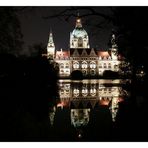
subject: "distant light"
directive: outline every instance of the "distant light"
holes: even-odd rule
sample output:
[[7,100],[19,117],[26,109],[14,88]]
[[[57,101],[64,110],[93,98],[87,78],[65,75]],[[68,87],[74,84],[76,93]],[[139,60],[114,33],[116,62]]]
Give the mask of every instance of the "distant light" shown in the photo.
[[80,134],[78,134],[78,138],[82,138],[82,135]]

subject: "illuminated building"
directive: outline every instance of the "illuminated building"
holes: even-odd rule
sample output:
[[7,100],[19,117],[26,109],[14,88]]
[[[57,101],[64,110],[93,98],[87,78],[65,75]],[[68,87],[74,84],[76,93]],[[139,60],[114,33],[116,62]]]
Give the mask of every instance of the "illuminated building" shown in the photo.
[[67,50],[62,50],[64,49],[57,50],[54,43],[52,34],[50,31],[49,39],[47,47],[47,52],[46,56],[50,59],[55,61],[55,62],[59,64],[59,76],[62,77],[69,77],[73,71],[78,70],[82,72],[84,76],[94,76],[103,75],[104,70],[109,70],[118,72],[119,70],[119,65],[121,61],[121,56],[118,56],[118,49],[117,45],[115,41],[115,36],[113,33],[111,41],[112,45],[111,49],[106,50],[102,50],[98,49],[90,48],[89,39],[88,33],[85,30],[82,25],[81,18],[78,17],[76,20],[76,24],[74,29],[70,34],[70,38],[69,49]]

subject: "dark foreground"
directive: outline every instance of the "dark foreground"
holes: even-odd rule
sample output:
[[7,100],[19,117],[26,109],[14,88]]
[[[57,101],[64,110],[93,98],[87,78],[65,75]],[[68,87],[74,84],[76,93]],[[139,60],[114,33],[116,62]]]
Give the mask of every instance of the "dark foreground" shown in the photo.
[[[129,85],[121,85],[122,89],[127,91],[130,95],[126,97],[118,96],[122,100],[118,102],[118,107],[113,109],[118,111],[116,115],[115,121],[113,121],[111,110],[111,101],[106,100],[113,96],[104,97],[102,102],[96,97],[93,99],[97,102],[94,104],[90,102],[85,103],[87,97],[84,96],[77,105],[71,100],[65,104],[61,104],[59,92],[62,85],[57,86],[57,78],[52,66],[46,60],[40,57],[33,59],[28,59],[25,61],[20,61],[12,56],[8,57],[8,55],[4,58],[0,58],[1,62],[0,84],[0,141],[148,141],[148,109],[147,90],[146,86],[147,82],[147,78],[139,81],[135,80]],[[72,91],[75,87],[79,89],[80,85],[83,88],[82,82],[75,85],[72,84]],[[72,121],[72,115],[76,115],[74,111],[79,112],[79,117],[77,117]],[[104,90],[109,89],[113,86],[104,86]],[[87,118],[87,113],[89,113],[89,123]],[[90,92],[90,86],[94,87],[94,84],[88,86]],[[63,101],[66,102],[67,95]],[[95,83],[99,89],[98,83]],[[84,119],[83,123],[80,121]]]

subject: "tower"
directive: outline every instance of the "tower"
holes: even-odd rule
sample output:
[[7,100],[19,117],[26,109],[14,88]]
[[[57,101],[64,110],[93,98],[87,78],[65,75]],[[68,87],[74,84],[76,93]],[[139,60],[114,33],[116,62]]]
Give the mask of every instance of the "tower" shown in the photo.
[[76,19],[76,23],[75,28],[71,34],[70,32],[70,48],[90,48],[89,44],[89,40],[87,32],[86,32],[82,26],[82,22],[80,17],[78,16]]
[[53,39],[53,35],[51,31],[50,31],[48,43],[47,48],[47,58],[54,59],[55,51],[55,47]]
[[116,43],[116,39],[115,34],[112,34],[111,43],[112,44],[111,51],[111,56],[113,60],[117,60],[118,54],[118,50],[117,52],[118,47]]

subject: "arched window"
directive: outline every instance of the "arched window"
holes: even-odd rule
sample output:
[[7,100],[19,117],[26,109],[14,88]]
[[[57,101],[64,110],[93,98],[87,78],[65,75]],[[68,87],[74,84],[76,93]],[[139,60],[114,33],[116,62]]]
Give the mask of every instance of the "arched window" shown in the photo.
[[99,67],[100,68],[102,68],[102,64],[100,62]]
[[111,68],[111,63],[108,63],[108,68]]
[[83,96],[87,96],[88,94],[88,89],[85,87],[83,87],[82,90],[82,94]]
[[73,64],[73,68],[76,69],[80,68],[79,67],[79,62],[74,62]]
[[87,62],[85,61],[82,62],[82,67],[83,69],[87,69],[88,65],[87,67]]
[[62,62],[60,65],[60,68],[64,68],[64,64]]
[[104,64],[104,68],[107,68],[107,66],[105,62]]
[[114,65],[114,69],[117,69],[118,67],[118,65]]
[[91,96],[95,96],[96,94],[96,89],[95,88],[91,88],[90,91]]
[[78,38],[78,47],[83,47],[83,40],[80,36],[80,38]]
[[95,62],[91,62],[90,64],[90,68],[95,69],[96,67],[96,63]]
[[74,89],[73,92],[74,96],[77,97],[79,96],[79,89]]
[[66,68],[69,68],[69,64],[67,62],[66,64]]

